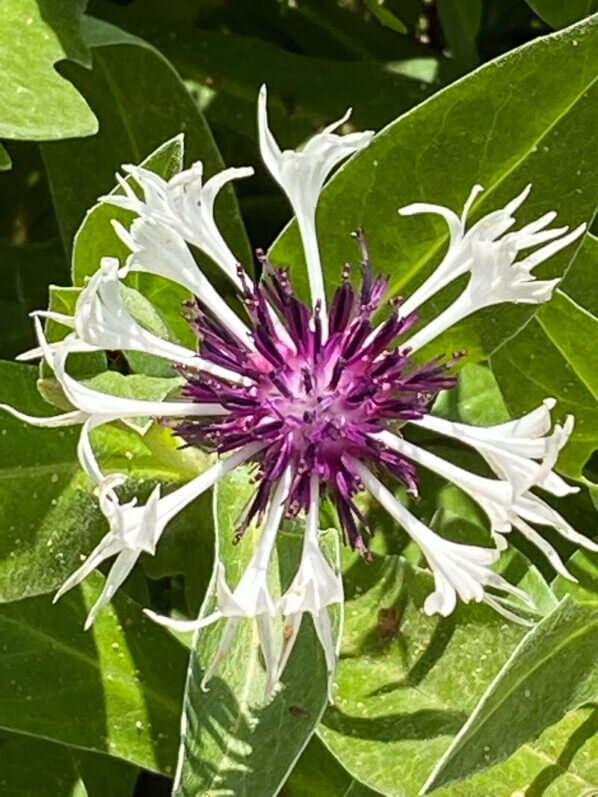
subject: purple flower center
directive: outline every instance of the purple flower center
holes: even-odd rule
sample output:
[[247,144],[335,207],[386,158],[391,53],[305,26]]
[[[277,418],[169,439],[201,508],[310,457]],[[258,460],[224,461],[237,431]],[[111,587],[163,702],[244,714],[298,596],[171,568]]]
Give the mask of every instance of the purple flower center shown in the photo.
[[389,346],[416,322],[416,314],[400,317],[398,301],[391,304],[390,316],[375,328],[371,318],[380,305],[388,280],[372,276],[362,233],[356,233],[363,255],[361,289],[356,293],[349,280],[351,267],[346,265],[329,310],[329,336],[323,342],[318,307],[313,312],[294,296],[285,269],[274,269],[262,252],[258,253],[264,271],[260,286],[250,287],[243,271],[238,272],[245,286],[244,299],[250,317],[255,349],[254,353],[192,302],[190,324],[198,338],[200,356],[249,378],[251,385],[241,386],[181,368],[187,382],[183,390],[187,399],[224,406],[229,414],[210,420],[187,419],[176,430],[187,442],[223,453],[258,440],[265,446],[256,456],[258,488],[235,538],[239,540],[255,515],[261,520],[273,487],[287,467],[292,467],[293,479],[286,507],[289,517],[308,507],[310,475],[315,472],[335,503],[347,543],[368,555],[358,524],[368,524],[352,499],[361,486],[349,462],[351,456],[374,465],[399,479],[412,494],[417,494],[417,475],[413,464],[370,437],[392,423],[422,418],[439,390],[454,387],[456,379],[445,374],[448,366],[437,358],[414,367],[407,349]]

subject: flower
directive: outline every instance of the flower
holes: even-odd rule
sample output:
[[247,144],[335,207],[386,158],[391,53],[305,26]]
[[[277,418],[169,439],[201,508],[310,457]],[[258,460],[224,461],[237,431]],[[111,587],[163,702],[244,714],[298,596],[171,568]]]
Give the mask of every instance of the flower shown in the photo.
[[[572,418],[551,429],[552,399],[521,418],[491,427],[473,427],[436,418],[431,411],[438,391],[454,387],[458,378],[449,372],[457,359],[435,358],[415,364],[414,352],[476,309],[502,302],[541,303],[549,298],[557,281],[538,281],[531,273],[535,266],[578,238],[586,226],[549,228],[556,214],[549,213],[513,232],[515,213],[529,195],[529,186],[505,206],[466,228],[466,218],[481,189],[474,186],[461,217],[448,208],[420,203],[402,208],[403,216],[430,211],[446,218],[451,236],[448,250],[437,270],[403,305],[393,301],[385,321],[374,324],[388,281],[372,272],[364,231],[355,232],[361,260],[361,279],[358,291],[350,282],[351,266],[344,266],[340,284],[327,304],[316,236],[316,208],[321,187],[334,166],[369,143],[372,133],[335,134],[348,115],[311,138],[300,152],[280,150],[267,125],[265,87],[258,101],[259,146],[266,164],[291,201],[302,237],[312,295],[310,308],[295,297],[286,269],[275,267],[261,251],[262,280],[253,284],[216,228],[213,199],[228,180],[251,175],[252,169],[227,169],[204,183],[201,163],[166,181],[141,167],[124,167],[143,195],[120,177],[123,192],[104,199],[138,214],[129,229],[114,225],[131,252],[124,266],[106,258],[80,294],[73,316],[44,313],[74,330],[61,342],[48,344],[38,316],[34,317],[40,347],[27,355],[43,355],[74,409],[58,417],[34,418],[5,407],[18,417],[41,426],[83,423],[78,452],[83,468],[95,484],[101,507],[110,531],[58,593],[71,588],[107,557],[116,556],[102,595],[90,614],[88,624],[126,578],[141,552],[152,554],[169,520],[188,503],[241,463],[253,464],[257,486],[235,534],[238,543],[253,522],[263,530],[247,568],[236,585],[230,587],[221,561],[215,571],[216,605],[210,615],[186,622],[150,614],[157,621],[171,627],[200,629],[221,619],[226,621],[216,656],[205,672],[205,684],[226,652],[243,617],[256,622],[266,665],[266,691],[270,695],[291,654],[304,613],[311,613],[330,675],[337,661],[328,607],[343,600],[342,583],[319,547],[319,504],[324,493],[333,501],[344,540],[367,559],[367,521],[354,498],[365,487],[420,547],[434,577],[435,589],[424,602],[425,613],[448,615],[459,600],[484,602],[509,619],[528,622],[509,608],[511,598],[530,603],[524,594],[492,569],[512,527],[518,528],[565,575],[566,567],[535,526],[551,526],[570,541],[596,551],[597,546],[577,532],[532,490],[539,488],[560,497],[574,490],[552,469],[572,430]],[[164,497],[155,489],[144,506],[119,501],[117,491],[125,476],[101,471],[88,433],[105,422],[142,415],[168,420],[185,443],[212,452],[218,459],[203,473]],[[183,383],[179,393],[159,403],[108,396],[75,379],[65,370],[69,353],[100,349],[152,351],[174,363]],[[418,494],[418,467],[428,468],[465,491],[488,515],[494,547],[459,544],[442,538],[405,508],[379,477],[400,482],[413,497]],[[120,284],[130,271],[147,271],[178,283],[195,296],[184,308],[199,345],[195,352],[151,334],[128,313]],[[288,589],[278,598],[270,593],[267,572],[278,531],[284,517],[305,517],[302,558]],[[496,477],[479,476],[409,441],[413,426],[460,441],[480,453]],[[189,243],[208,254],[238,288],[247,319],[235,314],[196,266]],[[410,338],[416,308],[456,278],[468,273],[468,282],[451,306]],[[275,626],[284,616],[283,645],[277,648]]]
[[[373,131],[357,132],[341,136],[333,132],[349,120],[351,109],[340,119],[326,127],[322,132],[312,137],[300,151],[287,150],[281,151],[268,126],[267,111],[267,90],[264,84],[260,90],[258,102],[258,128],[260,152],[267,168],[286,194],[295,214],[303,242],[313,307],[326,308],[326,299],[316,231],[316,208],[322,187],[331,170],[343,160],[367,146],[373,136]],[[320,320],[323,336],[327,337],[327,314],[323,312]]]
[[[176,233],[184,240],[196,246],[211,258],[229,277],[233,282],[237,282],[237,260],[224,240],[214,219],[214,202],[221,189],[231,180],[253,176],[253,169],[249,167],[225,169],[203,183],[203,164],[197,161],[191,168],[183,171],[166,181],[151,171],[138,166],[126,165],[122,168],[135,180],[143,192],[144,198],[140,199],[126,180],[116,174],[123,194],[112,193],[101,198],[104,202],[133,211],[142,219],[150,219],[169,235]],[[194,280],[200,280],[202,276],[195,268]]]
[[303,615],[307,612],[311,614],[318,637],[323,649],[329,676],[329,689],[336,665],[336,654],[330,619],[327,609],[329,605],[343,602],[343,589],[341,577],[332,568],[322,553],[318,542],[319,524],[319,477],[313,473],[310,478],[309,509],[307,514],[302,555],[299,567],[289,587],[281,597],[279,603],[285,622],[283,633],[283,645],[277,675],[281,676],[296,640]]

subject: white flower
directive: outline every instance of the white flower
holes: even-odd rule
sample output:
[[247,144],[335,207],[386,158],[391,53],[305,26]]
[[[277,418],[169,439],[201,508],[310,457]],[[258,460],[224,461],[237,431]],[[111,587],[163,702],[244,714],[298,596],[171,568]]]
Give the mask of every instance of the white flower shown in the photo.
[[127,165],[122,168],[133,177],[143,191],[144,199],[140,199],[127,181],[117,175],[124,194],[114,193],[101,197],[101,201],[133,211],[142,218],[154,220],[165,228],[169,228],[209,256],[229,277],[235,284],[240,285],[237,270],[238,261],[222,237],[214,218],[214,202],[222,187],[232,180],[254,175],[251,167],[225,169],[203,183],[203,163],[197,162],[191,167],[166,181],[153,172],[138,166]]
[[[260,445],[252,444],[237,451],[215,464],[183,486],[161,498],[159,485],[154,489],[145,505],[141,507],[136,505],[136,498],[124,505],[120,504],[115,488],[126,481],[126,476],[122,474],[99,475],[99,482],[96,490],[102,512],[109,522],[110,530],[91,553],[81,567],[70,576],[57,593],[54,600],[58,600],[63,594],[78,584],[103,561],[115,555],[116,559],[109,573],[103,591],[90,612],[85,625],[86,629],[90,627],[101,608],[108,603],[129,574],[142,552],[154,554],[156,545],[168,522],[189,503],[208,489],[225,474],[237,467],[258,451]],[[98,482],[97,463],[90,448],[86,447],[80,454],[80,462],[90,477]]]
[[466,603],[472,601],[486,603],[507,618],[523,624],[532,624],[515,614],[502,604],[503,598],[486,591],[486,586],[514,596],[533,606],[525,592],[513,586],[497,573],[490,569],[490,565],[498,560],[500,553],[495,549],[455,543],[440,537],[410,513],[372,473],[363,463],[353,459],[353,465],[366,488],[404,529],[420,547],[433,572],[436,590],[425,599],[424,612],[429,615],[437,613],[447,617],[455,608],[457,596]]
[[268,587],[268,565],[279,527],[282,520],[292,478],[292,470],[287,466],[275,489],[258,545],[237,586],[232,591],[227,584],[222,564],[218,562],[216,578],[217,609],[209,615],[190,621],[181,621],[158,615],[147,609],[146,614],[162,625],[181,631],[196,630],[205,627],[222,618],[227,618],[218,649],[202,678],[202,688],[206,687],[216,669],[227,653],[241,618],[255,618],[257,626],[259,639],[266,666],[266,701],[270,698],[277,679],[277,666],[278,656],[275,650],[272,623],[276,608]]
[[[587,228],[585,222],[567,234],[568,227],[544,229],[556,216],[551,211],[515,232],[504,234],[514,222],[512,214],[522,203],[529,193],[530,185],[503,209],[487,215],[465,232],[465,217],[480,187],[475,186],[467,202],[461,220],[448,208],[418,202],[398,211],[404,215],[425,212],[439,213],[448,220],[451,237],[447,254],[437,269],[403,305],[402,312],[407,315],[460,275],[470,272],[470,279],[462,293],[451,305],[404,343],[413,353],[455,324],[480,309],[505,302],[532,304],[548,301],[560,279],[538,280],[531,272],[538,265],[580,237]],[[517,259],[520,251],[545,244],[522,259]]]
[[566,443],[573,429],[573,417],[568,415],[564,427],[556,425],[550,435],[545,434],[550,430],[550,411],[556,403],[554,399],[546,399],[541,406],[519,419],[488,427],[467,425],[442,419],[429,414],[419,420],[411,421],[414,425],[458,440],[474,448],[481,454],[497,476],[510,482],[516,494],[520,495],[535,484],[560,496],[579,491],[579,488],[570,486],[552,470],[560,451]]
[[431,470],[459,487],[477,502],[489,517],[493,532],[508,532],[511,527],[511,509],[514,495],[513,486],[506,481],[498,479],[491,479],[474,474],[449,462],[434,454],[425,450],[390,432],[385,431],[370,435],[373,439],[413,461]]
[[327,607],[334,603],[342,603],[343,599],[342,579],[334,571],[322,553],[318,541],[319,515],[319,478],[313,474],[310,479],[310,507],[306,522],[301,562],[294,578],[288,589],[281,597],[279,602],[281,611],[285,618],[285,625],[283,633],[283,648],[278,668],[277,679],[281,676],[297,637],[303,614],[307,612],[311,614],[318,637],[324,651],[326,663],[330,679],[336,668],[336,654],[330,619]]
[[[511,595],[524,600],[524,595],[491,569],[500,551],[443,540],[406,510],[371,471],[370,462],[416,491],[416,464],[433,471],[468,493],[488,515],[496,544],[503,547],[505,534],[515,525],[559,567],[564,566],[534,526],[550,525],[569,540],[592,548],[557,512],[530,491],[535,486],[561,496],[572,490],[552,469],[571,430],[570,420],[550,431],[549,403],[516,421],[482,430],[429,418],[419,425],[468,443],[482,455],[500,478],[485,478],[452,464],[391,432],[392,424],[425,414],[427,398],[448,383],[437,361],[411,370],[410,353],[479,308],[502,302],[535,302],[547,299],[556,282],[535,280],[531,272],[536,265],[576,239],[585,229],[549,228],[555,214],[549,213],[513,233],[514,215],[530,189],[466,230],[466,216],[480,188],[475,187],[460,218],[446,208],[419,204],[403,210],[407,213],[436,212],[448,221],[451,239],[447,254],[437,271],[403,307],[402,313],[412,311],[454,279],[469,272],[469,280],[459,299],[397,351],[391,337],[400,334],[402,320],[396,316],[373,329],[371,312],[385,285],[381,279],[374,284],[366,262],[360,296],[344,281],[334,299],[334,341],[324,346],[328,323],[315,220],[319,194],[333,167],[368,144],[372,133],[335,134],[348,115],[309,140],[301,152],[281,151],[268,128],[264,88],[257,107],[260,148],[266,165],[287,194],[296,215],[306,259],[314,312],[294,298],[287,272],[267,268],[264,285],[253,285],[237,264],[214,219],[214,198],[225,183],[252,170],[226,170],[204,183],[201,163],[167,181],[140,167],[126,167],[132,182],[120,180],[124,193],[105,200],[139,214],[129,228],[114,226],[131,251],[123,270],[115,260],[105,260],[80,295],[73,317],[55,313],[45,314],[74,330],[61,342],[48,345],[37,317],[38,353],[46,359],[74,410],[52,418],[32,418],[9,408],[18,417],[46,427],[82,423],[77,457],[96,487],[110,530],[80,569],[65,583],[60,595],[108,557],[117,557],[88,623],[124,580],[142,551],[152,554],[169,519],[229,470],[246,461],[255,463],[258,488],[247,510],[247,519],[267,517],[251,561],[234,588],[228,586],[222,564],[215,571],[216,609],[209,615],[186,623],[153,616],[158,622],[178,628],[201,628],[221,618],[226,622],[215,658],[205,672],[204,685],[228,649],[241,618],[255,618],[266,665],[267,695],[285,666],[304,614],[311,613],[331,673],[337,663],[328,606],[342,599],[342,584],[318,546],[318,502],[320,486],[329,489],[345,535],[356,549],[366,550],[359,528],[362,517],[353,497],[364,485],[420,546],[433,572],[436,587],[423,606],[427,613],[450,614],[457,600],[485,602],[510,619],[519,619],[505,603]],[[162,498],[156,488],[144,507],[120,503],[116,491],[123,474],[104,474],[91,446],[90,431],[101,424],[137,416],[184,418],[177,431],[187,444],[214,448],[225,457],[199,476]],[[112,348],[155,352],[187,365],[185,395],[196,400],[139,401],[101,393],[71,376],[65,368],[70,352]],[[131,270],[145,271],[176,282],[196,296],[200,307],[192,323],[200,344],[198,354],[152,335],[127,312],[119,281]],[[307,511],[303,555],[290,587],[277,602],[268,591],[268,567],[282,515]],[[242,292],[252,333],[197,267],[189,245],[196,246],[216,262]],[[285,646],[278,652],[272,627],[281,613],[286,617]],[[397,397],[393,391],[404,374],[408,388]]]
[[[514,213],[528,197],[531,190],[530,184],[503,208],[489,213],[466,230],[467,217],[476,198],[484,190],[482,186],[475,184],[464,206],[461,217],[452,210],[443,206],[422,202],[410,204],[399,209],[399,214],[405,216],[428,213],[441,215],[446,221],[449,228],[449,247],[442,261],[429,278],[408,297],[402,307],[403,313],[409,314],[455,279],[471,269],[473,261],[473,246],[478,242],[493,242],[505,235],[515,222]],[[545,229],[556,217],[556,212],[549,212],[502,239],[517,251],[532,247],[561,236],[567,231],[567,227]]]
[[[102,350],[129,350],[149,353],[208,372],[234,382],[243,382],[243,378],[237,374],[200,358],[194,351],[161,338],[144,329],[127,311],[121,293],[120,279],[127,274],[127,268],[121,270],[118,259],[106,257],[101,260],[100,267],[90,279],[78,298],[74,317],[50,311],[38,311],[34,315],[52,319],[75,330],[75,336],[70,336],[68,346],[69,352],[82,352]],[[40,346],[21,355],[18,359],[26,360],[42,356],[43,352]],[[55,352],[64,348],[63,341],[48,344],[49,350]]]
[[[134,220],[129,230],[125,229],[117,220],[112,221],[115,231],[132,252],[125,263],[128,270],[155,274],[180,284],[198,298],[202,304],[210,308],[214,315],[242,341],[249,348],[253,348],[248,328],[239,317],[227,304],[199,268],[183,237],[178,231],[161,220],[150,216],[142,216]],[[238,287],[239,279],[235,272],[234,282]]]
[[321,132],[313,136],[300,151],[290,150],[281,151],[268,126],[267,111],[267,90],[264,84],[260,90],[258,102],[258,126],[260,151],[265,164],[272,175],[287,195],[295,214],[301,235],[306,259],[313,306],[321,306],[321,316],[324,338],[327,333],[326,301],[315,222],[315,215],[320,193],[327,177],[335,166],[343,160],[367,146],[373,136],[373,131],[358,132],[340,136],[333,132],[350,118],[351,109],[340,119],[329,125]]
[[[568,416],[563,427],[556,425],[550,435],[550,411],[556,403],[554,399],[546,399],[542,405],[521,418],[489,427],[475,426],[451,422],[429,415],[412,423],[418,426],[457,439],[478,451],[497,475],[511,483],[514,490],[512,505],[509,514],[511,525],[516,528],[546,556],[557,572],[569,579],[576,580],[568,571],[554,547],[531,526],[528,521],[551,526],[567,539],[589,550],[598,551],[598,545],[576,531],[556,512],[530,491],[531,487],[539,487],[559,497],[578,492],[579,488],[570,485],[552,470],[560,451],[566,443],[573,429],[573,416]],[[500,551],[508,545],[500,529],[493,528],[493,536]]]

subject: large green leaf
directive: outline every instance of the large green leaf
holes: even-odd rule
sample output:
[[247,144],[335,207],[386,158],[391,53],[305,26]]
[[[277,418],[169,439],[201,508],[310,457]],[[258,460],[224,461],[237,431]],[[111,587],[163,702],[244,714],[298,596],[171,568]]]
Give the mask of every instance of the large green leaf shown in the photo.
[[525,637],[487,690],[464,726],[435,768],[425,787],[424,793],[456,780],[461,780],[506,758],[525,742],[535,739],[545,728],[559,720],[570,710],[598,696],[598,668],[594,657],[598,639],[598,613],[594,608],[577,605],[569,598],[565,598],[552,613],[541,622]]
[[[474,183],[481,183],[487,190],[474,202],[472,218],[503,205],[532,181],[534,191],[519,215],[525,222],[550,209],[557,209],[563,222],[570,224],[591,220],[596,209],[598,158],[593,143],[598,67],[598,18],[592,18],[570,29],[534,41],[490,63],[437,94],[382,131],[368,148],[353,159],[333,178],[322,194],[318,217],[321,253],[328,290],[338,283],[342,263],[359,259],[350,231],[364,227],[374,267],[391,274],[391,293],[407,295],[432,271],[445,247],[448,234],[444,222],[433,216],[399,218],[397,207],[418,200],[439,203],[460,210]],[[467,349],[471,360],[488,355],[522,326],[535,308],[504,306],[479,313],[461,323],[434,344],[435,351]],[[296,223],[290,225],[270,251],[274,261],[290,264],[293,283],[305,291],[306,276]],[[576,251],[573,245],[555,256],[540,272],[543,277],[564,273]],[[455,285],[425,305],[420,316],[426,321],[455,296]]]
[[557,399],[556,417],[561,418],[570,413],[574,415],[576,422],[572,437],[559,459],[559,468],[571,478],[582,479],[582,469],[598,446],[598,357],[596,343],[598,332],[598,294],[595,275],[598,267],[598,241],[588,234],[561,288],[556,293],[551,302],[541,308],[532,321],[514,338],[492,356],[491,364],[512,414],[519,414],[536,406],[545,398],[551,396]]
[[[214,788],[230,790],[236,794],[275,794],[313,733],[327,702],[327,679],[324,658],[310,618],[305,617],[280,686],[270,703],[264,701],[265,679],[254,621],[244,620],[238,628],[233,646],[205,693],[201,688],[202,675],[216,651],[223,627],[222,621],[197,633],[190,659],[185,696],[182,747],[175,792],[181,796],[208,792]],[[249,531],[236,548],[232,543],[240,512],[254,489],[247,469],[240,468],[220,483],[215,491],[214,510],[218,551],[230,585],[236,585],[258,541],[258,531]],[[272,565],[272,590],[278,592],[289,584],[299,561],[302,534],[282,530]],[[335,531],[323,538],[326,553],[335,560],[338,542]],[[212,584],[202,610],[202,616],[214,610],[216,583]],[[336,635],[342,622],[339,611],[335,611],[333,621]],[[277,629],[279,643],[282,627]]]
[[172,773],[178,745],[178,722],[186,661],[185,649],[164,631],[144,617],[140,607],[121,592],[98,617],[91,631],[83,631],[84,618],[103,585],[103,579],[97,572],[53,606],[48,597],[30,598],[0,607],[0,626],[2,630],[2,646],[0,652],[0,727],[61,742],[89,750],[107,753],[155,771]]
[[[345,623],[334,705],[327,711],[318,730],[319,736],[347,771],[366,786],[393,797],[413,797],[423,785],[435,765],[525,633],[482,606],[461,606],[449,619],[427,618],[420,610],[431,584],[424,571],[414,571],[396,556],[378,557],[369,568],[357,561],[345,573],[346,596]],[[598,736],[591,739],[598,726],[598,716],[594,710],[578,709],[522,747],[507,761],[466,780],[435,792],[440,797],[502,797],[530,787],[529,794],[543,794],[547,797],[578,797],[584,788],[595,788],[598,781]],[[517,557],[507,567],[505,575],[513,580],[521,570]]]
[[[109,193],[114,184],[114,173],[125,162],[139,163],[164,142],[184,132],[187,161],[203,160],[207,177],[221,169],[223,164],[208,126],[175,70],[158,51],[118,30],[95,20],[86,19],[84,29],[88,43],[93,46],[94,67],[89,72],[69,63],[68,74],[93,105],[102,121],[101,131],[91,140],[53,143],[42,148],[65,248],[70,251],[73,235],[83,220],[86,211],[101,194]],[[96,269],[100,255],[122,256],[128,252],[108,224],[98,225],[95,221],[90,230],[80,230],[73,258],[73,275],[76,285]],[[217,214],[223,233],[242,262],[251,266],[251,256],[232,190],[228,186],[217,204]],[[182,148],[177,159],[149,164],[149,168],[168,178],[182,167]],[[115,207],[108,207],[102,221],[122,217]],[[73,161],[79,164],[75,173],[72,168]],[[163,155],[171,155],[171,150],[163,150]]]
[[73,85],[56,71],[54,64],[67,58],[86,64],[89,60],[89,52],[80,34],[80,20],[87,0],[4,0],[0,5],[0,72],[3,76],[0,88],[0,136],[13,139],[50,140],[95,134],[98,129],[97,119],[85,100]]
[[131,797],[137,776],[136,769],[116,759],[89,753],[29,736],[5,733],[0,733],[0,786],[5,794],[11,797],[104,797],[109,793],[115,797]]
[[598,10],[598,4],[597,0],[526,0],[529,6],[546,22],[554,28],[561,28],[582,19]]

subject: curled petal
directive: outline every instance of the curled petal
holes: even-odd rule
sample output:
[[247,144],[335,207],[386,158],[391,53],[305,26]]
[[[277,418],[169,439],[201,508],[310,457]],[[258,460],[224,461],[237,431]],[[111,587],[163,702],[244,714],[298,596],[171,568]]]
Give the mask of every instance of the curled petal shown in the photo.
[[258,102],[258,125],[260,152],[269,171],[287,195],[296,216],[304,247],[313,306],[321,308],[321,320],[324,338],[327,336],[326,298],[315,226],[315,213],[320,193],[327,177],[334,167],[346,158],[367,146],[374,133],[370,131],[340,136],[332,132],[349,119],[350,110],[339,120],[312,137],[300,151],[285,150],[281,151],[268,126],[267,109],[267,91],[265,85],[260,90]]
[[353,460],[352,464],[367,489],[402,526],[422,550],[432,570],[435,581],[435,591],[425,599],[424,610],[427,614],[439,613],[445,617],[455,609],[457,596],[464,602],[485,602],[504,615],[508,612],[510,617],[523,624],[530,624],[527,620],[511,613],[501,603],[502,599],[485,590],[489,588],[515,596],[530,605],[530,600],[526,594],[490,569],[490,565],[497,561],[499,554],[498,550],[455,543],[440,537],[410,513],[359,460]]

